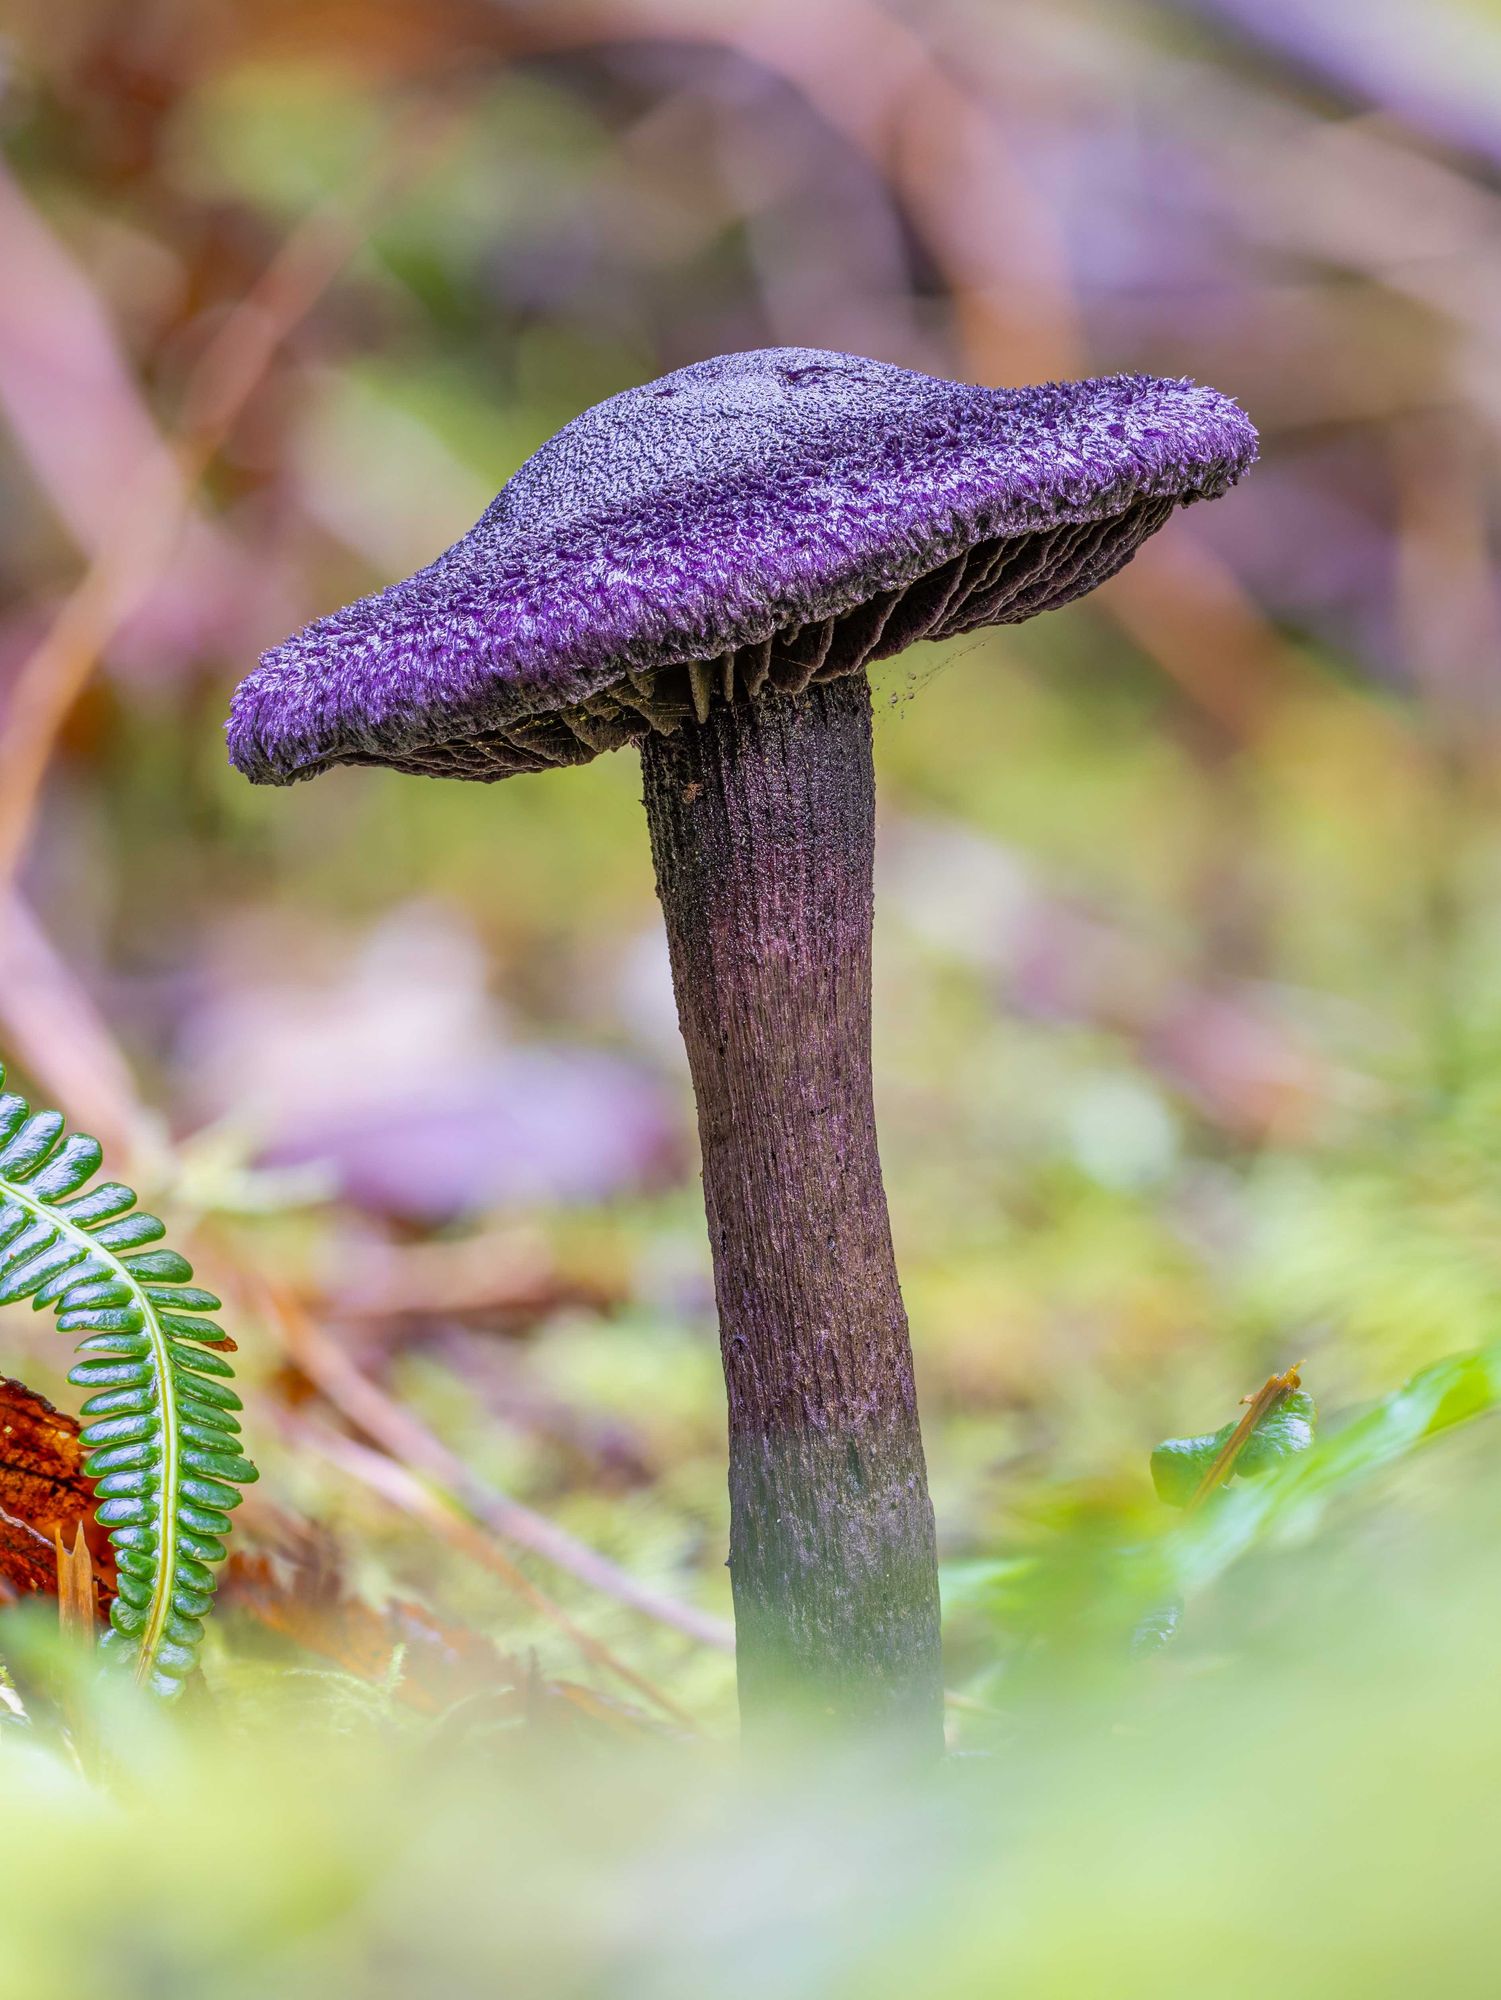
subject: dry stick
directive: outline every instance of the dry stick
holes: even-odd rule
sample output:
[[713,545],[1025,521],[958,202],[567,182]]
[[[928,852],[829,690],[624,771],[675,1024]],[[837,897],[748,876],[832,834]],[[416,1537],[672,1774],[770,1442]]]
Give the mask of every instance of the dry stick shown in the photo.
[[141,468],[95,558],[16,678],[0,739],[0,891],[12,880],[25,848],[39,795],[61,730],[105,649],[161,577],[177,544],[193,492],[271,365],[277,349],[318,300],[363,239],[365,228],[426,159],[453,120],[424,108],[396,145],[396,163],[352,216],[330,203],[296,227],[205,351],[188,384],[180,433]]
[[1366,698],[1317,673],[1279,632],[1235,574],[1186,524],[1179,522],[1168,537],[1148,545],[1096,595],[1097,605],[1233,743],[1254,745],[1285,710],[1288,699],[1307,689],[1339,708],[1340,727],[1364,747],[1415,762],[1423,750],[1411,729]]
[[53,1102],[67,1105],[76,1124],[99,1139],[110,1161],[130,1164],[131,1175],[157,1173],[156,1159],[165,1144],[136,1092],[131,1070],[110,1026],[65,959],[54,948],[30,907],[17,894],[0,892],[0,1016],[5,1052],[46,1089]]
[[65,1639],[92,1647],[98,1615],[91,1555],[80,1522],[75,1527],[71,1548],[64,1545],[61,1528],[54,1528],[53,1538],[57,1567],[59,1616],[60,1629]]
[[[751,10],[726,10],[705,0],[634,0],[625,38],[678,42],[727,49],[785,82],[895,187],[949,286],[966,363],[981,379],[1028,380],[1081,372],[1082,335],[1059,224],[1017,169],[1004,123],[966,82],[962,64],[944,64],[915,30],[870,0],[829,0],[814,9],[799,0],[772,0]],[[621,9],[597,4],[506,13],[506,30],[530,52],[615,43],[622,39]],[[858,66],[846,59],[851,47],[861,50]]]
[[293,1362],[317,1385],[330,1403],[401,1465],[418,1468],[452,1495],[466,1513],[492,1533],[540,1557],[587,1585],[697,1642],[727,1653],[734,1652],[734,1635],[725,1622],[645,1586],[552,1521],[479,1480],[412,1412],[387,1395],[283,1291],[266,1288]]
[[[1358,276],[1376,290],[1412,300],[1472,339],[1492,340],[1501,298],[1496,260],[1480,252],[1493,241],[1501,209],[1494,195],[1414,141],[1405,144],[1395,126],[1376,119],[1322,120],[1202,63],[1180,63],[1168,86],[1190,144],[1212,131],[1216,155],[1226,164],[1226,188],[1242,190],[1242,209],[1257,236],[1281,254],[1308,258]],[[1488,397],[1470,400],[1477,421],[1494,430]],[[1420,379],[1422,409],[1434,407],[1432,380]],[[1383,219],[1379,233],[1369,227],[1373,213]]]
[[698,1730],[693,1718],[668,1695],[584,1629],[535,1583],[447,1497],[433,1490],[406,1465],[386,1454],[284,1410],[275,1419],[283,1434],[376,1493],[389,1504],[422,1522],[426,1527],[499,1578],[528,1605],[557,1626],[594,1665],[612,1673],[685,1728]]
[[306,1298],[309,1304],[326,1308],[337,1318],[380,1319],[416,1314],[459,1317],[486,1310],[517,1311],[577,1303],[600,1311],[621,1301],[622,1289],[618,1284],[581,1282],[560,1271],[543,1242],[533,1231],[502,1227],[459,1240],[361,1246],[360,1268]]

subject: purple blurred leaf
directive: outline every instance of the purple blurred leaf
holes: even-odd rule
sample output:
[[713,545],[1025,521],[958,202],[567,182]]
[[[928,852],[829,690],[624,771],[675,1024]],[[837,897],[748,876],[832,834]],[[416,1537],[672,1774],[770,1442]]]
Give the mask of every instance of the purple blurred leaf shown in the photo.
[[615,1056],[583,1048],[527,1047],[516,1050],[442,1091],[406,1092],[395,1079],[385,1079],[388,1092],[365,1105],[293,1122],[262,1152],[261,1163],[272,1167],[326,1165],[342,1198],[370,1210],[429,1225],[478,1211],[521,1205],[594,1202],[669,1180],[682,1168],[682,1133],[662,1090],[648,1073]]
[[[147,468],[165,457],[165,444],[120,346],[103,303],[86,273],[0,163],[0,360],[0,409],[17,445],[81,554],[98,554],[116,521],[117,509]],[[111,653],[127,666],[157,670],[190,657],[228,629],[235,610],[251,590],[254,575],[239,551],[200,514],[188,517],[171,569],[122,631]]]
[[1191,11],[1229,23],[1252,40],[1277,51],[1356,99],[1392,113],[1438,138],[1474,149],[1492,160],[1501,160],[1501,36],[1495,18],[1476,8],[1435,1],[1417,8],[1408,0],[1182,0]]
[[239,1121],[259,1164],[276,1167],[326,1165],[337,1192],[358,1205],[423,1223],[514,1203],[593,1201],[662,1181],[682,1169],[684,1128],[672,1094],[647,1067],[596,1049],[517,1042],[487,991],[485,954],[472,932],[450,911],[420,904],[397,909],[348,956],[320,968],[311,943],[304,964],[289,959],[284,933],[273,960],[254,926],[242,924],[222,942],[209,985],[183,1026],[179,1050],[184,1092],[198,1118]]
[[1258,604],[1269,614],[1345,650],[1389,676],[1398,677],[1403,663],[1400,641],[1393,624],[1396,552],[1391,531],[1388,471],[1370,440],[1356,434],[1326,443],[1285,450],[1264,467],[1257,492],[1247,485],[1234,536],[1223,534],[1208,516],[1194,525],[1207,544],[1232,566]]
[[888,840],[881,859],[884,893],[917,936],[987,975],[1006,1010],[1056,1027],[1085,1026],[1119,1036],[1145,1068],[1223,1129],[1244,1136],[1308,1128],[1324,1115],[1335,1089],[1334,1069],[1300,1024],[1286,1017],[1273,993],[1245,980],[1215,987],[1163,940],[1054,891],[1023,857],[971,829],[934,821],[908,821]]

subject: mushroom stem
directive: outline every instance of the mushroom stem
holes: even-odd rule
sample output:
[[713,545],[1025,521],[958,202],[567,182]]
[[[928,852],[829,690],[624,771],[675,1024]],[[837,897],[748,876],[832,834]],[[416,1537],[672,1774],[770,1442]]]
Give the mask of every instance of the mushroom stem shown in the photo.
[[645,798],[681,1025],[695,1087],[729,1410],[731,1555],[742,1725],[759,1736],[791,1713],[892,1734],[921,1756],[942,1750],[942,1692],[936,1552],[905,1317],[874,1130],[870,1043],[874,798],[869,685],[856,675],[811,687],[799,698],[715,704],[706,721],[643,741]]

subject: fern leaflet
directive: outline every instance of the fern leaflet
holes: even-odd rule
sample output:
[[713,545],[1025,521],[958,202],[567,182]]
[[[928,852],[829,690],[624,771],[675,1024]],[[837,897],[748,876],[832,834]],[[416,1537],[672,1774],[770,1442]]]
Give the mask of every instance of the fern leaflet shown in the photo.
[[164,1224],[137,1208],[134,1191],[110,1180],[87,1187],[103,1161],[97,1140],[68,1132],[56,1112],[33,1112],[24,1098],[4,1091],[5,1071],[0,1064],[0,1306],[30,1297],[34,1309],[53,1308],[61,1331],[81,1336],[70,1382],[92,1392],[82,1406],[86,1473],[96,1482],[97,1514],[117,1552],[118,1590],[103,1648],[133,1661],[136,1680],[164,1696],[176,1695],[195,1662],[239,1491],[259,1476],[241,1449],[231,1368],[221,1351],[233,1345],[211,1317],[221,1301],[191,1284],[193,1270],[184,1258],[163,1246]]

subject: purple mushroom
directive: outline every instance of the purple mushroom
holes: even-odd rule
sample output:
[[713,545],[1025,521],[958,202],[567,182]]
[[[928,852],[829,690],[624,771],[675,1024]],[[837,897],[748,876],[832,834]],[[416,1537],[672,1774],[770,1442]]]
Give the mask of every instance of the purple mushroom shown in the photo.
[[1189,382],[1120,377],[1011,391],[961,385],[840,353],[781,349],[713,358],[617,396],[577,417],[518,471],[472,531],[421,573],[325,618],[267,654],[236,695],[229,733],[233,762],[256,782],[290,783],[342,762],[489,781],[640,745],[648,823],[697,1107],[729,1407],[732,1572],[743,1722],[754,1731],[792,1706],[840,1723],[881,1725],[923,1754],[940,1747],[942,1689],[934,1526],[871,1103],[870,1015],[874,794],[868,666],[916,642],[1026,618],[1074,599],[1118,570],[1179,504],[1222,494],[1254,461],[1256,433],[1234,402]]

